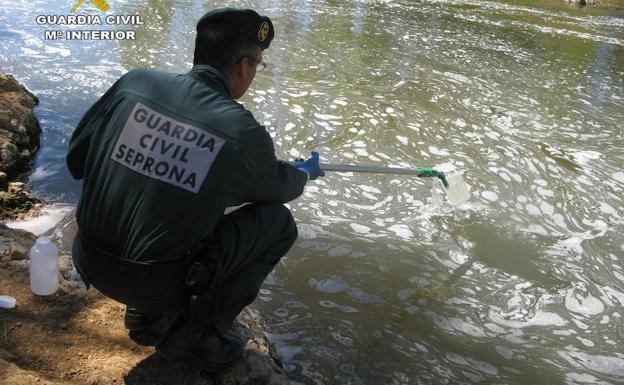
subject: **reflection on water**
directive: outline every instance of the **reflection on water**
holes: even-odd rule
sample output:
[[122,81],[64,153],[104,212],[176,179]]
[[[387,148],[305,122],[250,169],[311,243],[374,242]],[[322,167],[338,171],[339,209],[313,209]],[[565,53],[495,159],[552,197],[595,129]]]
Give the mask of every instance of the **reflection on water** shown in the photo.
[[[265,55],[270,67],[259,75],[243,101],[272,134],[280,157],[294,158],[317,148],[326,162],[410,167],[429,166],[462,173],[472,188],[472,200],[458,208],[435,201],[430,181],[407,177],[332,173],[308,186],[303,197],[290,204],[299,224],[300,239],[264,286],[257,302],[264,311],[270,333],[294,382],[308,384],[454,384],[477,383],[534,384],[615,384],[624,382],[623,328],[624,180],[624,10],[607,1],[598,7],[574,7],[560,1],[380,1],[256,1],[227,3],[262,9],[274,19],[278,36]],[[37,112],[45,129],[44,146],[29,180],[37,193],[57,202],[76,203],[78,188],[65,171],[63,158],[68,139],[78,118],[119,75],[132,68],[147,67],[182,72],[191,67],[195,19],[213,5],[188,0],[113,2],[111,12],[142,14],[146,26],[136,27],[138,40],[122,42],[44,42],[41,27],[34,25],[34,15],[56,12],[67,4],[59,0],[22,3],[0,10],[0,63],[28,85],[42,100]]]

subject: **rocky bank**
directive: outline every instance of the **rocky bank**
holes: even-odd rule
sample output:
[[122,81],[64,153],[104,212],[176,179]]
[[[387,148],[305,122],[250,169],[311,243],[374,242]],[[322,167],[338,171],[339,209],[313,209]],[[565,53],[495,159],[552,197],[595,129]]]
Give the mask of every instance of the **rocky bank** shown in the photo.
[[5,173],[11,178],[27,170],[32,160],[34,153],[39,149],[41,129],[32,109],[39,103],[37,97],[28,91],[11,75],[0,74],[0,170]]
[[39,103],[38,99],[23,86],[11,75],[0,74],[0,220],[12,219],[41,208],[41,202],[30,194],[25,188],[24,184],[20,182],[11,182],[20,174],[28,171],[35,153],[39,148],[41,129],[32,109]]
[[[54,385],[155,384],[181,385],[244,384],[286,385],[288,381],[282,371],[279,358],[262,331],[260,313],[252,307],[245,309],[238,319],[232,333],[245,343],[244,360],[227,371],[216,375],[194,372],[157,354],[153,346],[141,345],[130,339],[123,325],[125,306],[105,297],[94,289],[86,290],[79,280],[69,256],[63,253],[59,258],[61,270],[60,287],[56,294],[45,297],[34,296],[30,290],[28,251],[37,237],[27,231],[9,228],[3,221],[39,213],[42,203],[30,194],[23,183],[14,181],[20,174],[29,170],[34,154],[38,149],[41,130],[32,110],[39,101],[11,76],[0,74],[0,222],[0,295],[10,295],[18,301],[14,309],[0,309],[0,384],[13,385],[46,384]],[[56,228],[56,243],[66,251],[75,230],[74,218],[68,218]]]

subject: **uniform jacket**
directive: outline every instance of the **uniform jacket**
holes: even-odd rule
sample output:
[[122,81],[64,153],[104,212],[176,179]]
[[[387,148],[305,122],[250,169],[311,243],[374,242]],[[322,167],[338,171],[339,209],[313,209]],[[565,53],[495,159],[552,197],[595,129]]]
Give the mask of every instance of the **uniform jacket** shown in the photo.
[[174,74],[152,70],[133,70],[121,77],[87,112],[79,123],[70,141],[67,163],[72,176],[83,181],[82,193],[77,207],[77,221],[81,235],[105,251],[124,259],[147,262],[177,260],[211,233],[227,207],[250,202],[288,202],[298,197],[302,192],[307,179],[305,172],[276,159],[273,143],[268,133],[243,106],[231,98],[227,79],[217,70],[207,65],[196,65],[187,74]]

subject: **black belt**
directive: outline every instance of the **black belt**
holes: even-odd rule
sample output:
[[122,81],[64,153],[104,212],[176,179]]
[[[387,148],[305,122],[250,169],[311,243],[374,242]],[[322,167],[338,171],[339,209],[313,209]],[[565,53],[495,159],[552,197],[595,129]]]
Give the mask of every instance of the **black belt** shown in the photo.
[[109,253],[94,245],[83,236],[79,234],[75,237],[72,255],[77,268],[87,285],[91,284],[105,295],[127,305],[149,313],[179,313],[185,311],[189,300],[190,293],[185,281],[192,259],[191,252],[183,260],[171,262],[156,263],[134,262],[123,259]]

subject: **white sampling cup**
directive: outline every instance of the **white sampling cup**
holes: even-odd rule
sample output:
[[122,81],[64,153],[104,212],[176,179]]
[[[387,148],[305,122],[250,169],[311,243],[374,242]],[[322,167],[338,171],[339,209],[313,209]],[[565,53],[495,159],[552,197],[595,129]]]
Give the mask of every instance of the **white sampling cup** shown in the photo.
[[29,252],[30,262],[30,284],[32,292],[37,295],[51,295],[57,291],[59,283],[59,275],[58,250],[48,237],[39,237]]
[[463,178],[462,174],[457,173],[446,176],[447,180],[449,186],[446,189],[446,194],[448,202],[452,205],[456,206],[466,202],[471,198],[470,188],[465,182]]

